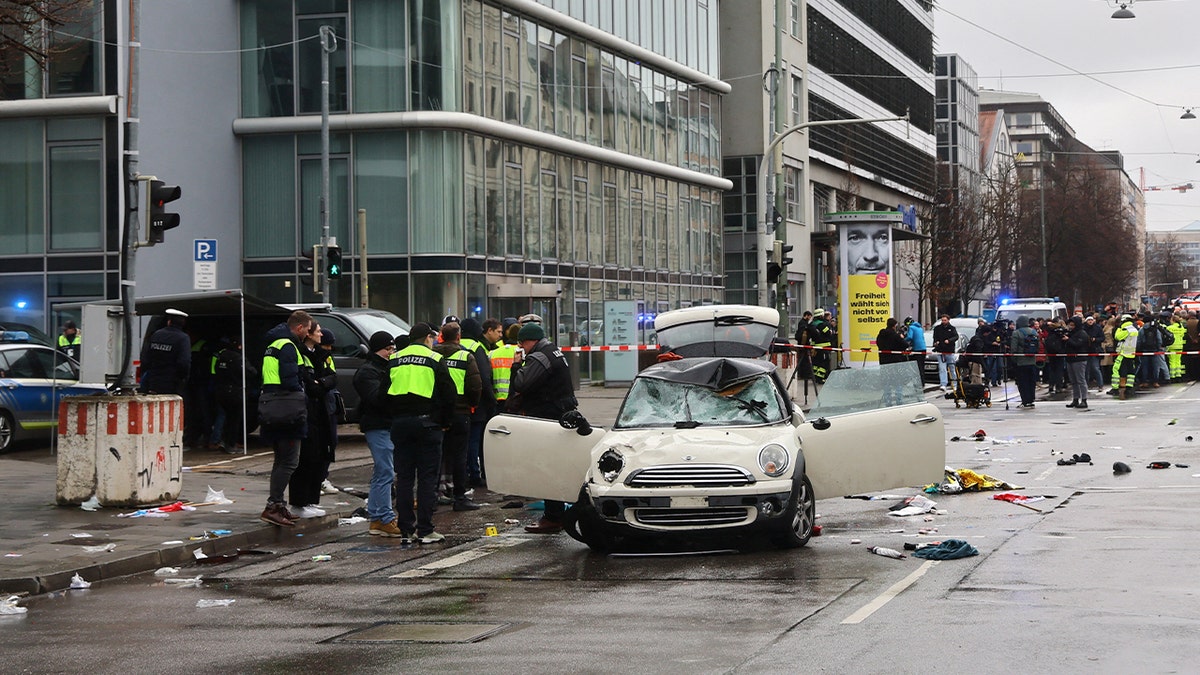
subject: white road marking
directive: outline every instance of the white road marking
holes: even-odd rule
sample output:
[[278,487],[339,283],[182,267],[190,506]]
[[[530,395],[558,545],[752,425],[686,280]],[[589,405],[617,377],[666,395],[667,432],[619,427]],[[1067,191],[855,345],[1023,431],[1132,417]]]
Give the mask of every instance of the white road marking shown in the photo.
[[1044,480],[1051,474],[1055,471],[1057,465],[1053,465],[1047,469],[1036,477],[1034,481],[1040,481]]
[[859,624],[890,601],[914,583],[939,561],[927,560],[919,568],[903,579],[892,586],[841,622],[843,624]]
[[427,563],[417,568],[393,575],[389,578],[415,578],[428,576],[440,570],[446,569],[487,556],[499,550],[525,542],[527,538],[511,537],[513,538],[503,538],[495,542],[489,543],[477,548],[455,554],[442,559]]

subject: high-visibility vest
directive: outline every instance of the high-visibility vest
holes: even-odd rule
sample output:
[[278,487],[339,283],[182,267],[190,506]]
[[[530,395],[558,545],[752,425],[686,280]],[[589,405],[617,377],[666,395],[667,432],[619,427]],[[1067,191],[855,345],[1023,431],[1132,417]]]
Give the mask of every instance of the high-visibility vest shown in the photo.
[[70,340],[64,335],[58,335],[58,346],[61,348],[72,346],[77,346],[81,344],[81,335],[77,332]]
[[1176,322],[1172,322],[1166,325],[1167,330],[1172,334],[1174,340],[1171,346],[1166,348],[1169,351],[1181,351],[1186,337],[1186,328],[1183,324]]
[[517,345],[502,344],[488,353],[492,367],[493,383],[497,401],[505,401],[508,397],[510,389],[513,363],[518,349]]
[[[281,385],[278,356],[285,345],[291,344],[295,346],[291,339],[285,338],[280,338],[271,343],[266,350],[263,361],[262,374],[262,383],[264,385]],[[304,362],[304,357],[296,347],[297,365],[303,368]]]
[[457,394],[462,397],[465,393],[465,382],[467,373],[468,361],[474,357],[465,349],[461,349],[450,355],[445,357],[445,364],[449,372],[451,378],[454,382]]
[[435,384],[435,364],[441,360],[441,355],[431,350],[423,344],[413,344],[394,354],[390,357],[389,388],[387,394],[391,396],[414,395],[428,399],[433,399]]

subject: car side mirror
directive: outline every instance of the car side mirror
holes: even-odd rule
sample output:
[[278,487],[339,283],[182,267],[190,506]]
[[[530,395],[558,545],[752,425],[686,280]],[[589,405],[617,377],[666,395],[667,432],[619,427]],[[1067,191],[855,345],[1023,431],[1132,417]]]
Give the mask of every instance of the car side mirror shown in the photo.
[[825,430],[831,428],[831,422],[824,418],[825,417],[821,417],[813,421],[812,425],[814,429],[819,430]]

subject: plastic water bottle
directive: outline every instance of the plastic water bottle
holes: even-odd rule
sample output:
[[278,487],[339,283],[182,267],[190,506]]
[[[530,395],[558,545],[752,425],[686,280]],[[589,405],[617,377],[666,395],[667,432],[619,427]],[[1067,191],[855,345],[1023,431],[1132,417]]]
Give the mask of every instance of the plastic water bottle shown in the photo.
[[898,559],[903,559],[907,557],[906,555],[896,550],[879,546],[873,546],[866,549],[871,553],[882,556]]

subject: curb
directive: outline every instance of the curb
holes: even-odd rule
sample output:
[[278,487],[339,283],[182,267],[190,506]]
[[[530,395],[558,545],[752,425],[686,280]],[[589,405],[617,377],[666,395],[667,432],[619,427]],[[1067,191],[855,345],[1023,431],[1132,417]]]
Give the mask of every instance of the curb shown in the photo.
[[321,531],[337,527],[341,513],[329,513],[322,517],[302,520],[303,524],[288,529],[267,525],[246,532],[230,534],[213,539],[185,543],[150,551],[144,551],[112,560],[31,577],[0,578],[0,594],[13,594],[38,595],[70,588],[72,577],[77,573],[90,582],[109,580],[154,570],[164,566],[177,566],[196,561],[193,551],[199,549],[209,557],[234,554],[239,550],[281,541],[283,533],[305,533]]

